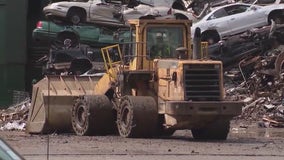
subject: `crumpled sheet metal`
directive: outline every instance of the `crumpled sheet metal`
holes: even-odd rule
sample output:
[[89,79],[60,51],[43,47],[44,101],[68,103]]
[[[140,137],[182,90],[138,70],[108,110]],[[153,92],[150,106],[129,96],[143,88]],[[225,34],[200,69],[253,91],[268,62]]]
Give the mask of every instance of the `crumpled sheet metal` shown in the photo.
[[27,119],[30,106],[30,100],[29,98],[15,105],[9,107],[9,108],[2,110],[0,110],[0,130],[25,130],[26,122]]
[[282,104],[277,107],[276,108],[272,113],[267,113],[269,114],[264,115],[262,119],[263,121],[266,125],[266,127],[284,127],[284,107]]

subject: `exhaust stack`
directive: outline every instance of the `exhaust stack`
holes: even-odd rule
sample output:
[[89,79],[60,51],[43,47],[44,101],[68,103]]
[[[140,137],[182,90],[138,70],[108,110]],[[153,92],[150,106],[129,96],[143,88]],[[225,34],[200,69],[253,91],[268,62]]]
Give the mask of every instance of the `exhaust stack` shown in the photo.
[[201,32],[200,28],[197,27],[195,30],[193,40],[193,59],[201,59]]

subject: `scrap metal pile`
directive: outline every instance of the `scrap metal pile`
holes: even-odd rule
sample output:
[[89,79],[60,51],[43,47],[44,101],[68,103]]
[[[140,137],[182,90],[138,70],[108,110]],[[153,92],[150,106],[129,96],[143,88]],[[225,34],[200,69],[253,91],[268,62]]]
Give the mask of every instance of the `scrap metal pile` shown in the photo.
[[[276,30],[274,28],[264,29],[262,28],[253,33],[259,34],[259,33],[263,34],[267,30],[267,40],[269,46],[261,46],[263,47],[271,48],[267,50],[264,50],[257,55],[251,56],[248,54],[238,64],[238,68],[234,68],[227,71],[226,74],[229,80],[226,84],[227,88],[226,92],[229,99],[234,99],[243,100],[247,104],[243,108],[242,115],[238,118],[242,119],[255,121],[262,120],[259,127],[284,127],[284,94],[283,90],[284,84],[283,64],[284,60],[284,30],[283,26],[279,26]],[[263,32],[258,32],[260,30]]]
[[28,98],[17,104],[13,105],[6,109],[0,110],[0,130],[25,130],[27,118],[28,118],[28,115],[30,103],[30,98]]

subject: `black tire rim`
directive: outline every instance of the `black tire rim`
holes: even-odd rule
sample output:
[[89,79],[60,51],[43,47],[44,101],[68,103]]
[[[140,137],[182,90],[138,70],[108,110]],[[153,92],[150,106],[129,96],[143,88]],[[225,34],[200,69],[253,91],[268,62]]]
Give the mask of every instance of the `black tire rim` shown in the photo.
[[133,113],[131,109],[131,105],[129,101],[128,100],[124,100],[124,102],[122,102],[121,109],[120,107],[118,120],[119,118],[118,122],[118,126],[120,134],[121,135],[124,137],[128,137],[131,132],[132,128]]
[[86,119],[87,114],[86,107],[82,104],[80,104],[77,108],[76,110],[75,121],[77,125],[81,128],[82,128],[86,125],[86,121],[87,117]]
[[75,14],[71,16],[71,22],[74,24],[79,24],[81,20],[81,17],[79,15]]
[[121,124],[125,129],[127,127],[130,122],[130,118],[129,120],[130,117],[129,112],[130,112],[128,108],[127,107],[126,105],[125,107],[123,107],[121,115]]

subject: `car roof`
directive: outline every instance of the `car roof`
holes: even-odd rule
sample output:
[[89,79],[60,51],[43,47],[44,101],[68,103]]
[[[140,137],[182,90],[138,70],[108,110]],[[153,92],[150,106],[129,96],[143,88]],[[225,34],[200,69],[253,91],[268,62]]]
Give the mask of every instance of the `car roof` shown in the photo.
[[[212,8],[212,11],[219,10],[217,9],[224,8],[229,6],[242,5],[251,6],[255,4],[251,4],[243,3],[237,2],[239,3],[233,3],[221,6],[219,6]],[[254,6],[258,6],[260,5],[256,5]]]

